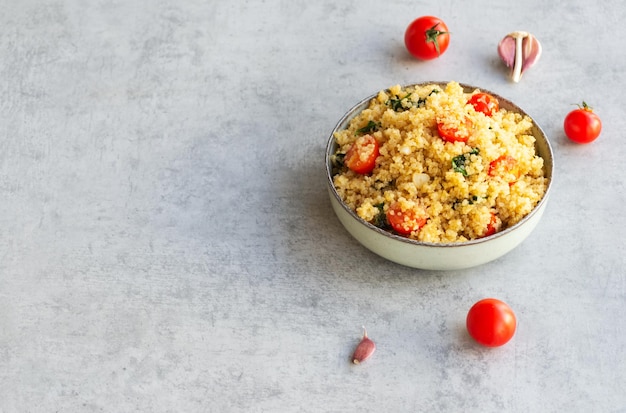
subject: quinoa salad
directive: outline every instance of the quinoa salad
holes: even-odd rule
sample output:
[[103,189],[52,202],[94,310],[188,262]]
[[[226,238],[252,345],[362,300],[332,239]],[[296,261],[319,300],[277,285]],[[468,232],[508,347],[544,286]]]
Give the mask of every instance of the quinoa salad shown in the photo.
[[347,128],[333,134],[338,147],[332,157],[334,187],[345,204],[364,220],[380,228],[411,239],[433,243],[448,243],[463,242],[488,236],[514,225],[530,213],[544,196],[548,183],[544,170],[544,160],[535,152],[535,139],[532,132],[533,121],[527,116],[500,108],[496,98],[479,90],[467,91],[457,82],[450,82],[446,85],[434,84],[402,87],[397,85],[378,93],[364,110],[351,120]]

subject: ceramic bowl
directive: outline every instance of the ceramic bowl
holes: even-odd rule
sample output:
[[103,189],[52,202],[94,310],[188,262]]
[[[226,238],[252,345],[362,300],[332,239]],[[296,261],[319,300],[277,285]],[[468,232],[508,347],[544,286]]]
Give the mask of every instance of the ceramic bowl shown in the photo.
[[[337,147],[334,137],[334,132],[347,128],[350,121],[369,105],[370,100],[377,96],[377,92],[359,102],[342,117],[330,135],[326,149],[325,158],[328,189],[332,206],[339,220],[348,232],[365,247],[375,253],[393,262],[415,268],[433,270],[453,270],[474,267],[494,260],[508,253],[524,241],[538,224],[546,208],[552,184],[553,164],[553,155],[551,146],[543,130],[533,121],[532,133],[536,139],[535,147],[537,154],[543,158],[545,175],[548,179],[545,195],[531,212],[515,225],[487,237],[460,243],[430,243],[417,241],[393,234],[377,227],[363,220],[342,201],[333,184],[331,159]],[[489,93],[498,99],[501,108],[528,116],[521,108],[504,98],[483,88],[461,84],[466,93],[477,89]],[[444,89],[447,82],[424,82],[419,85],[439,84]]]

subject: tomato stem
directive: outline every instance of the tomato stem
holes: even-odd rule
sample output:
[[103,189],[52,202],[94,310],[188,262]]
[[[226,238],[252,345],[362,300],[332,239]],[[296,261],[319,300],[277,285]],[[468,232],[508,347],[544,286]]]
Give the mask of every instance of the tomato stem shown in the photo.
[[593,112],[593,108],[590,106],[584,101],[582,101],[582,104],[577,104],[579,103],[574,104],[580,109],[589,112]]
[[441,55],[438,41],[438,37],[444,34],[449,34],[449,32],[446,32],[438,30],[436,28],[440,23],[438,22],[429,29],[425,31],[426,39],[426,43],[431,42],[433,43],[438,55]]

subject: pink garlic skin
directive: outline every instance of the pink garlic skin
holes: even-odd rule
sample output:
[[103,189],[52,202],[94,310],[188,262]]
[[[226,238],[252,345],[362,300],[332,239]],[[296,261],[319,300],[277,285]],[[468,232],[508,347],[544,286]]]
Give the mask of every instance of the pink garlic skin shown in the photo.
[[507,67],[512,67],[515,62],[515,39],[511,37],[507,36],[503,39],[502,39],[498,45],[498,53],[500,57],[504,63]]
[[515,82],[519,82],[523,73],[537,62],[541,56],[542,48],[540,43],[534,36],[527,32],[517,31],[509,34],[502,39],[498,45],[498,54],[506,65],[511,68],[511,79]]
[[353,354],[352,358],[353,364],[359,364],[369,358],[373,354],[376,349],[376,345],[372,340],[368,338],[367,333],[364,327],[363,337],[357,346]]
[[522,72],[534,65],[539,59],[541,55],[542,48],[538,40],[530,34],[522,40],[522,47],[523,59]]
[[515,38],[509,36],[505,36],[500,42],[498,46],[498,53],[500,57],[508,68],[513,68],[515,60],[515,45],[516,41]]

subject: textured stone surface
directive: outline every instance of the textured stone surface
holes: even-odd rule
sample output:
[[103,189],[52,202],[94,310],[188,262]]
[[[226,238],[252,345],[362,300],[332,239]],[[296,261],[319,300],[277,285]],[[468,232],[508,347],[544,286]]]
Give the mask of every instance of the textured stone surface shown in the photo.
[[[575,0],[564,5],[536,0],[512,2],[288,1],[132,1],[27,0],[3,1],[0,21],[0,412],[150,412],[543,411],[626,412],[626,262],[623,237],[626,220],[624,117],[626,10],[618,0],[597,3]],[[466,271],[428,272],[401,267],[372,255],[349,236],[332,213],[325,187],[323,153],[328,134],[342,114],[361,98],[396,83],[451,79],[488,88],[510,99],[532,114],[550,137],[557,162],[552,198],[541,224],[521,246],[498,261]],[[515,338],[503,348],[487,349],[476,346],[464,332],[464,318],[472,303],[489,295],[504,299],[515,309],[520,323]],[[409,58],[402,45],[405,26],[423,13],[442,16],[453,34],[450,49],[438,60],[420,63]],[[521,28],[533,32],[544,45],[542,60],[517,84],[509,83],[495,47],[504,34]],[[588,147],[570,144],[561,131],[564,115],[585,98],[605,120],[602,138]],[[348,363],[364,325],[379,347],[374,356],[360,367]]]

